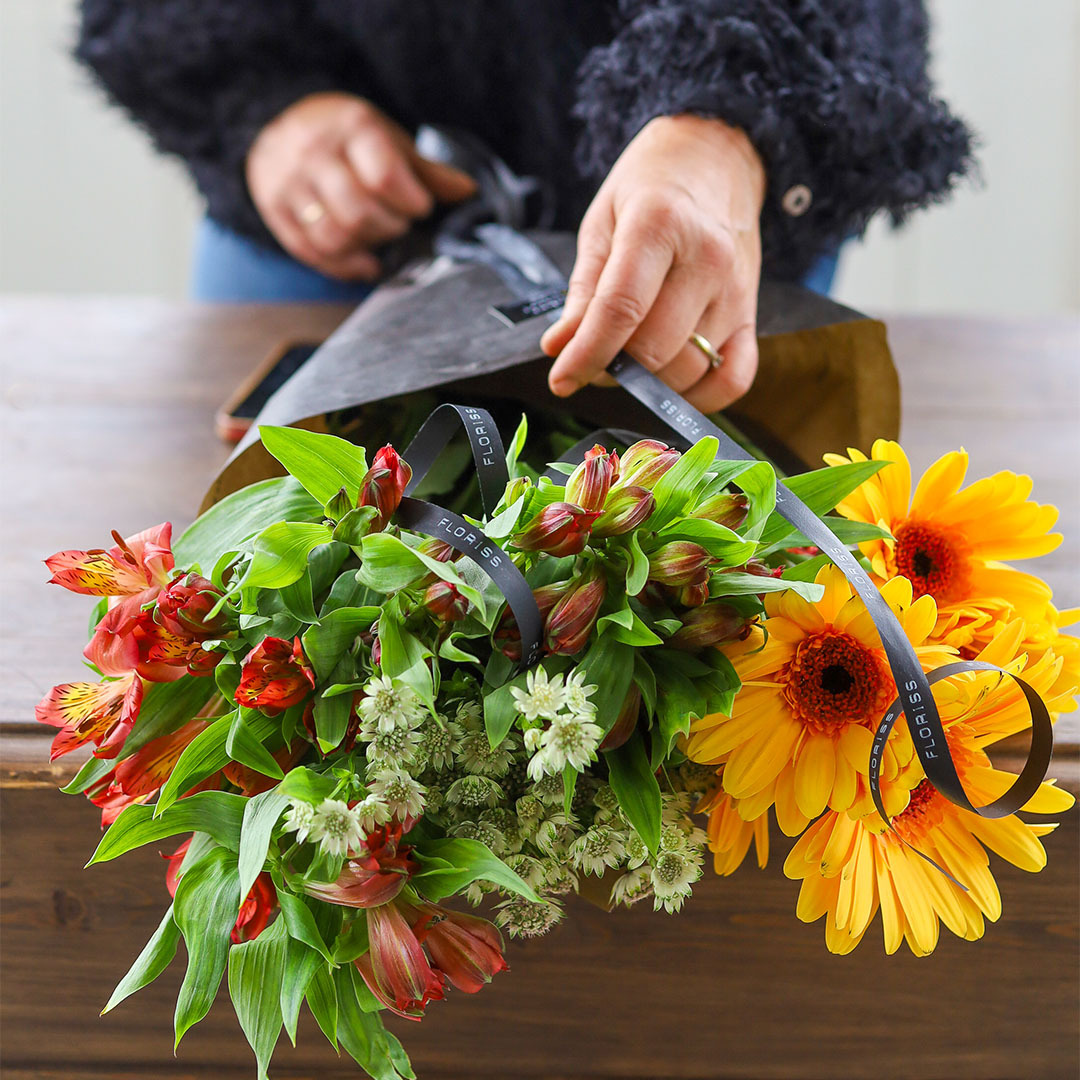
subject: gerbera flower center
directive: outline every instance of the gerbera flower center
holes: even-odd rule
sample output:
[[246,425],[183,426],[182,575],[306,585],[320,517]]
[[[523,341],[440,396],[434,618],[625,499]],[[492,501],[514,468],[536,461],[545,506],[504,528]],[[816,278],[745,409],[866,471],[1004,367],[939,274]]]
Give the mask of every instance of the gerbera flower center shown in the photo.
[[929,780],[925,779],[910,792],[908,805],[894,820],[894,824],[902,836],[911,843],[940,825],[944,818],[940,795]]
[[895,530],[896,543],[895,556],[898,573],[911,580],[914,598],[929,594],[939,602],[947,602],[965,595],[968,576],[968,559],[966,547],[962,540],[949,532],[929,523],[908,520]]
[[829,733],[848,723],[875,724],[891,700],[891,688],[877,656],[850,635],[830,630],[807,637],[798,645],[794,656],[781,673],[782,692],[795,717],[817,732]]

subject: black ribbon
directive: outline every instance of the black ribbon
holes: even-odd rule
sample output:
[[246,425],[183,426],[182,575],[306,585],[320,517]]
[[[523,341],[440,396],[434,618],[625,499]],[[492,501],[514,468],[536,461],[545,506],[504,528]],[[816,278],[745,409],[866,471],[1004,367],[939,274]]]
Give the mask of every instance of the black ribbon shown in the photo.
[[[505,598],[516,620],[521,639],[521,666],[530,666],[539,659],[542,639],[543,621],[530,586],[509,555],[480,529],[452,511],[433,503],[405,495],[395,515],[396,522],[419,533],[441,540],[471,559],[490,577]],[[493,418],[483,408],[443,403],[429,415],[402,455],[414,472],[405,492],[415,491],[461,425],[468,436],[478,479],[485,515],[491,516],[503,495],[509,478],[502,441]]]
[[[875,730],[868,770],[872,799],[883,820],[893,829],[880,794],[880,775],[884,749],[897,720],[904,714],[917,755],[929,782],[947,799],[964,809],[985,818],[1003,818],[1023,807],[1037,791],[1048,770],[1053,748],[1053,730],[1050,715],[1037,691],[1017,675],[982,661],[959,661],[925,673],[900,623],[858,561],[827,525],[785,486],[777,482],[776,510],[833,561],[865,604],[880,637],[899,694]],[[994,672],[1014,678],[1025,698],[1032,718],[1032,737],[1027,762],[1009,790],[988,805],[974,806],[966,794],[949,750],[945,730],[930,688],[933,683],[967,672]],[[504,225],[487,225],[476,231],[478,241],[455,239],[453,257],[489,266],[517,296],[519,304],[503,306],[492,313],[503,321],[512,323],[541,314],[554,319],[559,313],[552,299],[566,290],[567,283],[561,271],[534,242]],[[608,374],[680,436],[693,442],[710,435],[719,441],[718,459],[752,461],[752,457],[711,421],[623,351],[608,365]],[[923,853],[918,853],[948,876],[946,871]]]

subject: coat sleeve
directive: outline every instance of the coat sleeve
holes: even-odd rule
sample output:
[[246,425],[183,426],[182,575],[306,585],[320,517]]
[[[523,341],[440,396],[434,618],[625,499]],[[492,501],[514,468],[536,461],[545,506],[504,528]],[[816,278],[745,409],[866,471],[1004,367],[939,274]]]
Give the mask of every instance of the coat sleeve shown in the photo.
[[820,254],[835,250],[844,239],[863,230],[875,212],[886,210],[897,225],[912,210],[944,197],[959,177],[971,168],[972,135],[933,94],[927,74],[927,24],[923,4],[908,0],[622,0],[618,30],[611,42],[590,51],[581,70],[575,115],[585,125],[577,150],[578,164],[588,176],[603,177],[625,145],[652,117],[688,113],[719,118],[746,131],[765,163],[769,184],[761,219],[765,270],[775,276],[797,280]]
[[[246,154],[259,130],[288,105],[307,94],[341,87],[340,69],[347,61],[335,40],[315,20],[304,0],[82,0],[76,57],[91,69],[100,84],[150,135],[158,149],[184,158],[214,217],[240,231],[273,244],[248,194],[244,173]],[[356,72],[350,71],[349,85],[356,87]]]

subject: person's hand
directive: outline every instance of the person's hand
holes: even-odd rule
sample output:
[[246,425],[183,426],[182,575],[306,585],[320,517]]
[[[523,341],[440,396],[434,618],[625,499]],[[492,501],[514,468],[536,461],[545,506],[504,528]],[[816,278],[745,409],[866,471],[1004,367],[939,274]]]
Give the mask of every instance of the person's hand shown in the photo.
[[[589,382],[605,382],[604,369],[623,348],[702,411],[718,410],[747,391],[757,370],[756,308],[761,258],[759,218],[765,192],[765,169],[745,134],[720,121],[688,116],[655,118],[642,129],[619,157],[583,218],[564,313],[542,338],[543,351],[556,358],[548,380],[554,394],[568,396]],[[697,331],[723,356],[723,363],[714,369],[701,350],[687,341]]]
[[430,215],[436,202],[456,202],[475,192],[475,182],[462,171],[420,157],[409,134],[364,99],[341,93],[319,93],[298,100],[265,126],[255,139],[246,159],[246,178],[253,202],[271,233],[293,257],[327,275],[345,280],[377,278],[381,266],[371,251],[409,231],[412,221]]

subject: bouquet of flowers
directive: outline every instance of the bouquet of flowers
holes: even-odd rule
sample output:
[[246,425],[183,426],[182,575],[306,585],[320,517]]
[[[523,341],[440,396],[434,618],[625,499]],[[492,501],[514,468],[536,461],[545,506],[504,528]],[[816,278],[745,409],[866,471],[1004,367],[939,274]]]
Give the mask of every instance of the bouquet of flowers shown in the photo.
[[[955,806],[928,781],[907,729],[898,727],[877,764],[890,826],[876,812],[869,780],[875,727],[899,690],[866,606],[840,571],[776,510],[776,473],[767,461],[722,461],[710,436],[683,452],[651,439],[617,450],[598,445],[541,475],[526,463],[524,422],[507,450],[497,498],[482,517],[417,516],[410,463],[389,445],[373,455],[336,436],[264,426],[261,440],[290,475],[247,486],[210,508],[173,544],[167,523],[93,551],[64,551],[47,560],[55,584],[99,598],[85,655],[101,681],[57,685],[38,706],[38,719],[57,728],[53,757],[92,743],[94,751],[67,788],[99,806],[106,831],[90,863],[181,836],[165,875],[173,903],[106,1006],[106,1012],[162,973],[184,938],[188,961],[175,1012],[176,1041],[208,1012],[223,977],[263,1077],[283,1028],[293,1041],[304,1001],[327,1038],[378,1080],[414,1076],[401,1045],[379,1020],[382,1008],[415,1020],[450,988],[473,994],[507,967],[505,937],[543,935],[563,918],[563,898],[581,889],[608,906],[647,902],[670,914],[684,905],[710,857],[718,875],[732,874],[754,843],[759,866],[768,859],[770,819],[796,842],[783,868],[802,883],[795,913],[806,922],[824,918],[828,949],[850,952],[880,911],[886,951],[932,952],[941,926],[972,940],[1002,911],[986,849],[1030,871],[1046,862],[1039,838],[1053,827],[1012,816],[989,820]],[[947,454],[913,487],[901,447],[879,440],[869,458],[853,451],[786,483],[803,501],[855,550],[927,671],[962,658],[991,664],[936,684],[950,755],[967,792],[977,804],[994,801],[1015,779],[992,765],[986,748],[1032,723],[1027,698],[1005,673],[1021,676],[1054,713],[1071,708],[1080,680],[1080,641],[1066,636],[1046,585],[998,560],[1036,556],[1055,547],[1054,510],[1029,501],[1030,480],[1005,472],[965,487],[966,454]],[[1066,811],[1073,799],[1048,781],[1023,809],[1045,815]],[[508,604],[505,572],[525,582],[527,603]]]

